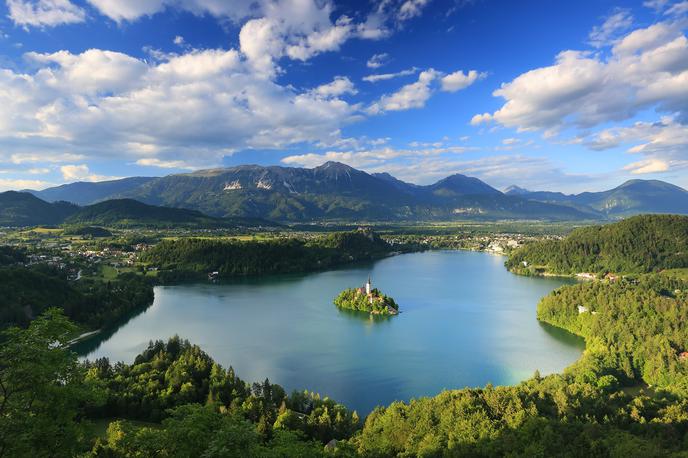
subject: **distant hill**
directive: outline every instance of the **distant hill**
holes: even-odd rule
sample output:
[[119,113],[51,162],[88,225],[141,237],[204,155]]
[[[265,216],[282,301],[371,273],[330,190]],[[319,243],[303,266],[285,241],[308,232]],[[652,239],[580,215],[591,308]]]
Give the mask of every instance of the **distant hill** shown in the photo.
[[160,227],[227,227],[239,225],[254,226],[259,225],[274,226],[274,224],[266,221],[245,219],[225,219],[210,217],[198,211],[149,205],[132,199],[113,199],[84,207],[64,220],[64,224],[71,225],[106,226],[137,226]]
[[614,272],[619,273],[646,273],[664,269],[688,267],[688,216],[670,215],[640,215],[612,224],[579,228],[562,240],[552,240],[533,243],[513,252],[507,262],[507,267],[519,273],[539,273],[574,274],[583,272],[598,273]]
[[568,195],[558,192],[536,191],[530,191],[513,186],[506,191],[507,195],[517,196],[535,201],[565,205],[584,211],[595,211],[612,218],[624,217],[642,213],[661,213],[688,214],[688,191],[677,186],[658,180],[630,180],[611,190],[599,192],[586,192],[575,195]]
[[64,202],[49,203],[27,192],[8,191],[0,194],[0,226],[18,226],[59,225],[71,226],[70,231],[79,227],[106,226],[186,227],[195,228],[271,227],[278,227],[277,223],[258,218],[219,218],[207,216],[198,211],[149,205],[132,199],[114,199],[83,207]]
[[0,194],[0,226],[27,226],[60,224],[67,217],[78,211],[78,206],[64,202],[49,203],[42,200],[29,193],[24,192],[8,191]]
[[132,177],[118,180],[114,180],[98,182],[77,182],[50,188],[40,191],[26,190],[43,200],[50,202],[61,201],[70,202],[79,205],[88,205],[100,201],[106,200],[125,192],[129,191],[154,179],[149,177]]

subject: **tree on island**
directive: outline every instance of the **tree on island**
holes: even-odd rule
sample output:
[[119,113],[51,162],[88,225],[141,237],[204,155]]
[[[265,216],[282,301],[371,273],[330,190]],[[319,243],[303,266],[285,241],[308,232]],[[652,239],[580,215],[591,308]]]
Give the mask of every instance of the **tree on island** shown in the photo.
[[335,298],[334,303],[337,307],[374,314],[387,315],[397,315],[399,308],[394,299],[382,293],[376,288],[372,288],[372,284],[369,276],[368,282],[363,287],[357,288],[349,288],[344,290]]

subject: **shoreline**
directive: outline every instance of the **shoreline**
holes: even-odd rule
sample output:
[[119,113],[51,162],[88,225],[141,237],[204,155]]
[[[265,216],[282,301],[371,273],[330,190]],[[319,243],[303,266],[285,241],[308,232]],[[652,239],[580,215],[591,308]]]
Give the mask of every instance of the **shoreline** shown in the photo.
[[97,330],[85,332],[67,342],[66,347],[70,347],[79,342],[102,332],[102,329],[97,329]]

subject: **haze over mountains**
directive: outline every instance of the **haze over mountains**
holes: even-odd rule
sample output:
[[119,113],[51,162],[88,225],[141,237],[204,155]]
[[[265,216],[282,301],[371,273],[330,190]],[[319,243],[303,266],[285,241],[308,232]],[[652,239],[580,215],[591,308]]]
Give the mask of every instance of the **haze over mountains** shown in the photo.
[[[86,205],[113,199],[133,199],[149,205],[200,211],[196,216],[215,218],[239,217],[258,218],[289,222],[321,220],[397,220],[510,219],[573,220],[617,218],[639,213],[688,213],[688,191],[665,182],[634,180],[608,191],[567,195],[555,192],[534,192],[513,186],[503,193],[478,179],[457,174],[425,186],[406,183],[386,173],[370,174],[337,162],[328,162],[313,169],[272,166],[247,165],[229,168],[205,170],[156,178],[140,177],[93,183],[78,182],[40,191],[27,191],[40,198],[52,202],[64,201]],[[98,218],[92,211],[85,220],[101,220],[105,224],[113,218]],[[66,204],[60,203],[53,212],[64,213]]]
[[575,195],[567,195],[559,192],[537,191],[531,191],[515,186],[511,186],[505,191],[506,195],[516,196],[536,201],[566,205],[583,210],[596,211],[606,217],[623,217],[641,213],[663,213],[688,214],[688,191],[672,184],[657,180],[630,180],[613,189],[599,192],[586,192]]

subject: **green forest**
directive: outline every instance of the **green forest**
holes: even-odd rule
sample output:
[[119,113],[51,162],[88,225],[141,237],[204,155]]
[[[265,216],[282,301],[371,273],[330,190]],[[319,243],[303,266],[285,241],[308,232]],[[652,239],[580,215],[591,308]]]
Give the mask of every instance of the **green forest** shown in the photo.
[[525,246],[511,254],[506,264],[510,270],[523,274],[539,274],[546,273],[570,275],[582,272],[605,274],[609,272],[620,273],[647,273],[661,270],[688,266],[688,216],[662,215],[641,215],[608,225],[586,227],[577,229],[564,239],[539,241]]
[[[561,457],[688,457],[688,282],[654,270],[688,266],[682,257],[687,245],[682,237],[684,218],[649,216],[590,230],[606,234],[597,238],[598,265],[608,267],[620,262],[617,272],[636,272],[613,281],[594,281],[563,286],[543,298],[537,306],[537,318],[586,338],[586,349],[582,357],[562,373],[544,376],[537,373],[518,385],[447,390],[433,396],[377,407],[364,419],[335,401],[307,391],[289,393],[267,380],[251,384],[241,380],[231,367],[223,368],[199,347],[176,336],[166,342],[154,341],[130,365],[105,359],[81,363],[66,344],[77,328],[67,316],[82,317],[69,307],[48,308],[25,327],[9,327],[2,332],[0,351],[0,456],[171,457],[287,457],[315,456],[366,457]],[[299,244],[341,260],[345,256],[376,256],[384,253],[385,246],[363,234],[337,234]],[[641,255],[624,254],[619,239],[638,244]],[[71,301],[74,291],[55,292],[52,303]],[[22,253],[3,251],[0,255],[9,262],[22,258]],[[15,279],[16,290],[29,291],[28,280]],[[178,259],[202,259],[198,251],[190,250]],[[570,238],[590,241],[578,230]],[[222,241],[229,251],[237,248],[235,242]],[[255,269],[272,265],[255,259]],[[568,238],[556,244],[575,246]],[[188,240],[190,247],[204,241]],[[252,249],[262,241],[245,244]],[[523,256],[518,249],[511,257]]]
[[391,246],[371,231],[361,230],[350,232],[339,232],[316,237],[312,239],[298,238],[271,239],[251,241],[190,238],[163,241],[141,256],[142,261],[160,268],[160,279],[164,282],[203,277],[209,272],[219,272],[220,277],[226,278],[234,276],[300,272],[319,270],[357,261],[370,260],[382,257],[391,252]]
[[60,307],[67,317],[89,329],[97,329],[110,324],[135,311],[144,309],[153,302],[153,289],[150,280],[134,273],[122,273],[113,281],[103,281],[84,278],[78,281],[68,281],[65,273],[51,267],[38,265],[29,267],[0,266],[0,328],[10,325],[26,326],[35,317],[50,307]]
[[[0,357],[0,380],[5,392],[0,419],[0,456],[52,456],[55,449],[63,455],[122,457],[141,456],[219,457],[234,456],[352,456],[377,457],[400,456],[688,456],[688,399],[685,395],[685,363],[676,351],[647,356],[656,343],[642,344],[643,334],[620,338],[618,346],[604,344],[604,339],[624,330],[639,328],[648,318],[633,307],[613,320],[602,320],[585,332],[588,349],[581,360],[561,374],[542,377],[538,374],[515,386],[452,390],[433,396],[377,408],[364,420],[334,401],[305,391],[290,394],[268,381],[248,385],[230,368],[222,368],[198,347],[176,337],[166,342],[154,342],[130,365],[102,360],[78,364],[76,356],[61,344],[73,326],[59,311],[52,308],[25,328],[11,328],[4,333]],[[669,347],[686,344],[686,320],[681,313],[669,313],[666,307],[686,308],[686,298],[674,297],[657,308],[655,321],[660,333],[656,345]],[[566,322],[571,314],[568,305],[550,308],[551,296],[577,293],[579,288],[598,284],[566,286],[544,300],[538,309],[541,317],[548,313]],[[641,300],[645,283],[626,287]],[[658,280],[656,294],[676,285]],[[94,424],[108,424],[105,432],[97,433]],[[596,318],[615,311],[600,307]]]

